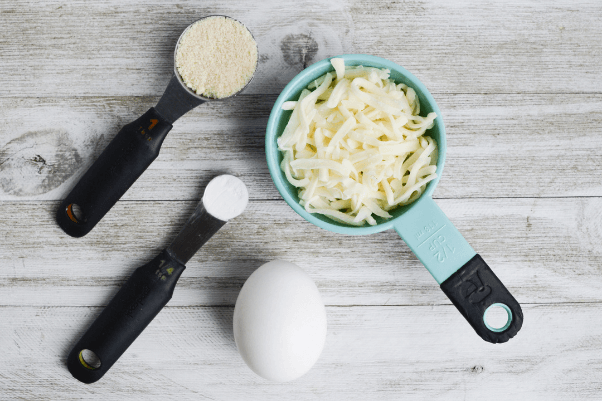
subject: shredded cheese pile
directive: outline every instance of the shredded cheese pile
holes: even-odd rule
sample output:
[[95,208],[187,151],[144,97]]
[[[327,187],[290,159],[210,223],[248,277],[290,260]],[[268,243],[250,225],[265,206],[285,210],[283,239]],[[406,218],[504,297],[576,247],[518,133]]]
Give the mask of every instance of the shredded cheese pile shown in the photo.
[[281,109],[293,110],[287,125],[278,141],[278,149],[283,152],[283,159],[280,166],[289,182],[298,189],[299,203],[310,213],[319,213],[333,220],[355,226],[376,225],[375,215],[385,219],[392,217],[388,212],[396,207],[409,204],[419,198],[428,183],[436,178],[437,143],[423,133],[434,125],[436,112],[421,118],[419,100],[414,90],[403,84],[396,85],[389,77],[390,70],[359,66],[345,67],[343,59],[332,58],[331,62],[335,70],[334,74],[330,72],[314,81],[301,94],[298,101],[286,101]]

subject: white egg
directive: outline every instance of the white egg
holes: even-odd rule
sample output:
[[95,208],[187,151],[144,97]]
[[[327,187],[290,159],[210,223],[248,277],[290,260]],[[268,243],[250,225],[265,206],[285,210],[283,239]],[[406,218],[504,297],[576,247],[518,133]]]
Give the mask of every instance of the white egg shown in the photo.
[[281,382],[293,380],[307,373],[318,359],[324,346],[327,329],[325,308],[316,285],[304,271],[294,264],[284,261],[276,260],[265,264],[252,273],[245,283],[237,299],[233,319],[234,336],[239,351],[246,364],[258,375],[269,380]]

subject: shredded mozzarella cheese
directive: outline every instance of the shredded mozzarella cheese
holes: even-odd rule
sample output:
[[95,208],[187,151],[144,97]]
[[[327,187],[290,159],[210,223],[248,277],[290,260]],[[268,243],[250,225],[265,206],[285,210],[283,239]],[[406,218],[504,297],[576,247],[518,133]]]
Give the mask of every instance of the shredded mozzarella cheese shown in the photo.
[[319,213],[335,221],[355,226],[378,224],[374,216],[384,219],[392,218],[388,212],[399,206],[410,204],[420,197],[429,182],[436,178],[437,143],[424,133],[435,124],[436,112],[421,118],[419,101],[414,90],[402,84],[397,85],[389,78],[390,70],[359,66],[345,67],[343,59],[335,58],[330,60],[335,70],[311,82],[307,89],[303,90],[298,101],[286,101],[281,108],[293,112],[278,142],[279,150],[284,153],[281,168],[292,185],[298,188],[300,203],[308,213]]

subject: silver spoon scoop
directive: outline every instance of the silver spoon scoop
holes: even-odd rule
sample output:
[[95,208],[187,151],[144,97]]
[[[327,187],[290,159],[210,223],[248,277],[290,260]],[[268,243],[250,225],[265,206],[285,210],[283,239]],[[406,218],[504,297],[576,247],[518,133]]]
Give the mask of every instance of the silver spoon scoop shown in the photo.
[[[74,237],[84,236],[97,224],[157,157],[164,139],[171,129],[174,122],[189,111],[207,101],[218,100],[199,95],[186,86],[176,67],[176,57],[179,45],[186,32],[199,21],[217,16],[209,16],[196,21],[183,31],[176,45],[174,53],[174,73],[163,95],[155,107],[151,107],[146,113],[133,122],[124,126],[95,162],[87,171],[60,205],[56,217],[58,225],[68,234]],[[245,86],[237,92],[227,97],[218,98],[220,100],[235,96],[248,86],[253,77],[251,76]],[[218,17],[230,18],[225,16]]]
[[222,175],[213,179],[206,187],[203,198],[174,241],[156,257],[144,266],[137,268],[71,351],[67,360],[68,369],[75,378],[84,383],[93,383],[100,379],[129,347],[172,297],[177,281],[184,270],[189,259],[229,220],[241,214],[248,203],[248,193],[245,185],[240,179],[229,175]]

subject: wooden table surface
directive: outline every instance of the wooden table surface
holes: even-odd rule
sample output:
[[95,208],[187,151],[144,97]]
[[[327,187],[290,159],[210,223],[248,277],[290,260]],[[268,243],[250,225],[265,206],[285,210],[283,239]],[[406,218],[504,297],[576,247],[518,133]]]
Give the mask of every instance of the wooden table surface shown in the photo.
[[[602,400],[602,181],[602,3],[598,0],[447,1],[443,0],[401,1],[359,0],[331,1],[282,0],[270,2],[146,0],[62,1],[0,1],[0,329],[0,399],[72,400],[197,399],[226,400]],[[445,170],[434,195],[439,205],[523,305],[524,328],[507,344],[495,345],[482,341],[454,308],[427,271],[393,231],[358,237],[329,233],[303,220],[286,205],[272,184],[265,161],[263,141],[269,111],[283,86],[306,66],[324,58],[345,53],[366,53],[387,58],[411,70],[429,89],[440,106],[447,129],[448,150]],[[208,14],[226,14],[246,23],[259,43],[260,63],[253,83],[244,94],[233,99],[202,105],[179,120],[165,141],[160,156],[93,231],[81,240],[66,236],[53,220],[58,204],[120,128],[156,103],[173,72],[172,51],[180,32],[193,21]],[[103,380],[88,386],[73,379],[65,367],[66,354],[134,269],[168,245],[196,205],[209,178],[225,172],[239,176],[249,187],[251,201],[246,212],[223,228],[189,263],[172,300]],[[322,357],[307,375],[289,384],[264,381],[249,370],[237,352],[232,333],[233,306],[243,282],[261,263],[279,258],[299,264],[315,281],[327,306],[328,334]]]

